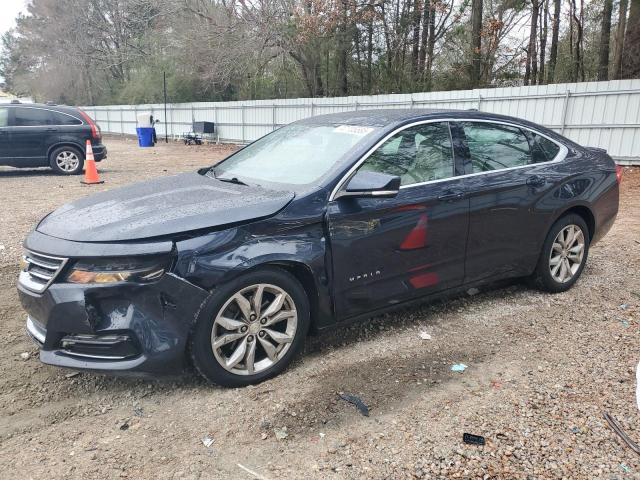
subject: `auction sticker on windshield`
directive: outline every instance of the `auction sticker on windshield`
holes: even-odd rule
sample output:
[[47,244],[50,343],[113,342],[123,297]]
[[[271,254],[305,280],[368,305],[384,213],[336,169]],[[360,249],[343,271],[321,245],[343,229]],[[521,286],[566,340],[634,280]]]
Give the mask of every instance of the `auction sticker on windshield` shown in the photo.
[[334,133],[345,133],[354,135],[363,136],[368,134],[374,130],[374,128],[354,125],[340,125],[334,129]]

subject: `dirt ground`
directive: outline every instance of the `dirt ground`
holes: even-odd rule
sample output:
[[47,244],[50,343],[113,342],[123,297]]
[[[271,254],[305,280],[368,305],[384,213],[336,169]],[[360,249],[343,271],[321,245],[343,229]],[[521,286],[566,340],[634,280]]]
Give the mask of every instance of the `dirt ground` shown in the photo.
[[[212,388],[191,373],[181,378],[154,380],[126,379],[84,373],[73,376],[69,371],[42,365],[24,331],[25,315],[19,304],[15,287],[22,239],[43,215],[72,199],[135,181],[190,170],[213,163],[228,154],[232,147],[160,145],[153,149],[139,149],[133,141],[107,137],[110,158],[98,166],[104,185],[80,186],[78,177],[61,177],[42,170],[21,171],[0,167],[0,346],[0,478],[164,479],[389,478],[640,478],[640,457],[622,443],[601,417],[605,410],[617,418],[631,437],[640,443],[640,413],[635,405],[635,368],[640,358],[640,169],[625,168],[619,217],[611,233],[592,249],[583,277],[571,291],[556,295],[541,294],[518,283],[386,316],[308,340],[302,357],[284,374],[259,386],[240,389]],[[370,407],[369,418],[336,396],[336,391],[359,395]],[[463,431],[486,436],[486,446],[472,446],[462,443]],[[464,374],[449,371],[455,362],[469,365]],[[214,441],[208,448],[202,442],[206,436]]]

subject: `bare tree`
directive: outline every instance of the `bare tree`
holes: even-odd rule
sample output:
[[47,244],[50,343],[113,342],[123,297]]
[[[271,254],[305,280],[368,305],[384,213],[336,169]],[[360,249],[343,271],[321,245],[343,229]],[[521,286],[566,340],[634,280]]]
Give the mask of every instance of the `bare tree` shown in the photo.
[[636,78],[640,77],[640,0],[630,0],[630,9],[626,29],[624,43],[624,53],[622,63],[622,73],[621,78]]
[[622,56],[624,48],[624,42],[628,5],[628,0],[619,0],[618,24],[616,29],[615,44],[615,51],[612,69],[612,79],[620,79],[622,72]]
[[608,80],[610,43],[611,29],[611,18],[613,6],[613,0],[604,0],[603,18],[602,19],[600,41],[599,57],[598,76],[598,80],[604,81]]
[[552,22],[552,38],[547,78],[547,83],[553,83],[555,79],[555,71],[557,60],[558,49],[559,33],[560,22],[561,0],[554,0],[554,10]]
[[472,0],[471,23],[472,23],[471,38],[472,59],[470,80],[471,80],[471,88],[477,88],[480,83],[481,62],[482,38],[481,34],[482,30],[483,14],[483,0]]

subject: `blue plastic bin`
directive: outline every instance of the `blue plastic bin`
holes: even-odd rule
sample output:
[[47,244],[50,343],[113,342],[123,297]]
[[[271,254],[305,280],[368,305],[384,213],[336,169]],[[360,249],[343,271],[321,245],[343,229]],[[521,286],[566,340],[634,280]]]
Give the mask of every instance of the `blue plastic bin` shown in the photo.
[[138,127],[136,129],[140,147],[153,147],[153,127]]

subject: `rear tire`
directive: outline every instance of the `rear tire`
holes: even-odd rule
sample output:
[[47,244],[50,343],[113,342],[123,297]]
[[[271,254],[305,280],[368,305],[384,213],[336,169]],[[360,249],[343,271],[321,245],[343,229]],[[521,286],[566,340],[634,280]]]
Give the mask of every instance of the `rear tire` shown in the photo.
[[54,149],[50,154],[49,161],[51,168],[57,173],[63,175],[74,175],[81,174],[83,170],[84,160],[84,155],[78,148],[69,146],[63,146]]
[[532,284],[538,289],[553,293],[563,292],[571,288],[581,275],[587,260],[590,242],[589,231],[585,221],[582,217],[576,214],[568,214],[556,221],[547,234],[537,266],[530,279]]
[[309,329],[310,319],[309,303],[305,290],[297,279],[287,272],[278,268],[268,267],[243,275],[219,288],[202,311],[193,328],[189,343],[189,350],[192,361],[198,372],[211,383],[228,387],[240,387],[259,383],[280,373],[286,368],[301,349]]

